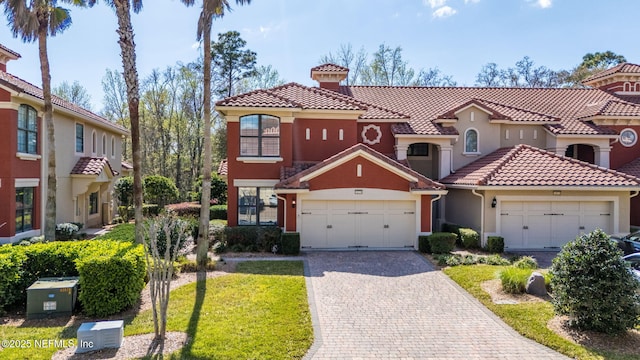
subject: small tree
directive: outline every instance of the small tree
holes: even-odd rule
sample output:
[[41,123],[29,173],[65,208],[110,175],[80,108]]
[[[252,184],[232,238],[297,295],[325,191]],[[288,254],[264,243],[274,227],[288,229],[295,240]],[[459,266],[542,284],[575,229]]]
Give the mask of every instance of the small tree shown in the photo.
[[[146,230],[148,234],[148,239],[144,242],[145,254],[151,299],[154,324],[155,339],[159,341],[162,347],[166,334],[167,312],[170,296],[170,286],[174,270],[173,264],[176,260],[179,253],[178,251],[171,251],[171,248],[179,249],[182,242],[186,241],[187,234],[186,227],[187,223],[171,216],[160,216],[149,221]],[[164,251],[161,251],[159,244],[159,239],[164,237],[165,241]],[[162,349],[158,353],[162,353]]]
[[117,180],[114,186],[116,199],[119,201],[120,206],[124,206],[128,207],[133,205],[133,177],[129,176],[125,176]]
[[166,205],[175,201],[179,195],[179,191],[172,180],[166,177],[158,175],[152,175],[144,178],[144,196],[145,202],[155,204],[162,208]]
[[571,320],[571,325],[580,329],[611,333],[621,332],[633,328],[639,324],[640,308],[640,297],[637,292],[639,285],[622,258],[622,253],[603,231],[598,229],[588,234],[583,234],[573,241],[567,244],[553,261],[551,272],[552,276],[551,285],[553,293],[553,303],[556,313],[569,316]]
[[[216,200],[218,204],[227,204],[227,185],[225,181],[216,174],[212,172],[211,181],[211,185],[210,200]],[[202,177],[200,176],[196,182],[195,186],[196,186],[195,192],[193,193],[196,200],[201,198],[202,190]]]

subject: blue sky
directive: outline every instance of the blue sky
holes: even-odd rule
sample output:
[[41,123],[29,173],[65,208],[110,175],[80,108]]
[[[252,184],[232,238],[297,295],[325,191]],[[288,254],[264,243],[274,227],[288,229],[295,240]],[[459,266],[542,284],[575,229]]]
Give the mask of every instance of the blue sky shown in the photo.
[[[340,44],[351,43],[356,50],[362,47],[371,55],[381,43],[402,47],[404,59],[415,69],[436,67],[462,85],[473,85],[477,74],[484,63],[495,62],[501,67],[514,66],[515,62],[527,55],[537,63],[556,70],[569,69],[578,64],[585,53],[610,50],[625,56],[629,62],[640,63],[640,49],[638,45],[640,1],[630,0],[392,0],[331,0],[311,1],[289,0],[253,0],[250,6],[234,6],[234,11],[214,22],[213,39],[220,32],[239,30],[249,49],[258,53],[258,64],[274,66],[286,81],[293,81],[306,85],[314,85],[309,76],[309,69],[317,64],[321,56],[339,48]],[[79,80],[91,93],[94,112],[102,108],[102,92],[101,81],[106,68],[122,70],[115,30],[116,18],[112,10],[101,4],[91,9],[72,9],[73,25],[66,32],[50,39],[49,47],[53,86],[65,81]],[[195,40],[195,30],[199,7],[186,8],[179,0],[147,0],[141,13],[133,16],[139,74],[143,78],[154,68],[162,69],[179,61],[189,62],[197,58],[200,50]],[[7,65],[9,72],[40,86],[39,62],[36,43],[26,44],[12,37],[3,15],[0,22],[0,43],[20,53],[22,58]]]

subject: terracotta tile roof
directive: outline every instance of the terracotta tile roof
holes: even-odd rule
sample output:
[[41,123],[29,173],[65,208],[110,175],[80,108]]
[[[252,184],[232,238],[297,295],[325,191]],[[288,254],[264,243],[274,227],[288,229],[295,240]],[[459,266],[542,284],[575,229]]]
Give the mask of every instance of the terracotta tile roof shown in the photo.
[[617,94],[618,97],[624,101],[636,104],[640,104],[640,95],[629,95]]
[[[77,114],[82,118],[89,119],[125,134],[129,133],[127,129],[92,112],[67,101],[52,94],[52,103],[56,106],[69,110]],[[0,85],[4,85],[16,91],[31,95],[41,100],[43,100],[44,95],[42,89],[26,81],[6,72],[0,71]]]
[[0,45],[0,50],[2,50],[16,57],[17,58],[21,58],[21,55],[18,53],[6,47],[1,44]]
[[217,174],[225,176],[228,175],[228,160],[226,159],[222,159],[218,167]]
[[133,170],[133,165],[130,164],[126,162],[121,162],[121,167],[126,170]]
[[283,168],[281,171],[281,181],[273,187],[276,189],[304,189],[309,187],[309,183],[299,180],[304,176],[310,174],[351,154],[358,151],[363,151],[372,156],[418,179],[418,181],[410,185],[411,189],[418,190],[443,190],[446,188],[442,184],[432,180],[391,158],[380,153],[364,144],[359,143],[332,156],[318,163],[296,163],[293,168]]
[[562,156],[527,145],[519,145],[509,148],[502,148],[471,163],[457,170],[455,174],[449,175],[440,181],[445,184],[481,186],[605,186],[636,187],[640,186],[640,179],[620,172],[603,168],[584,162]]
[[609,100],[619,100],[615,95],[596,89],[548,88],[491,88],[469,87],[399,87],[377,86],[341,86],[340,91],[361,101],[405,114],[409,116],[408,127],[397,129],[398,133],[406,133],[410,128],[415,134],[436,135],[446,135],[449,130],[444,127],[437,127],[432,122],[442,115],[474,99],[479,102],[491,107],[506,116],[524,121],[550,121],[559,118],[560,124],[548,124],[544,125],[556,134],[582,134],[591,135],[616,134],[609,129],[600,127],[576,118],[576,114],[587,104]]
[[617,171],[622,172],[629,175],[640,178],[640,158],[638,158],[618,168]]
[[107,158],[105,157],[81,157],[78,161],[72,170],[70,174],[73,175],[93,175],[97,176],[106,168],[104,167],[108,167],[112,174],[116,175],[120,174],[112,168]]
[[612,75],[617,74],[640,74],[640,65],[625,62],[617,65],[611,68],[595,74],[589,77],[582,81],[582,83],[586,83]]
[[408,119],[407,115],[375,105],[369,104],[331,90],[304,86],[296,83],[290,83],[278,87],[266,90],[258,90],[228,98],[222,100],[217,102],[215,106],[246,107],[293,108],[323,110],[344,110],[365,111],[360,118],[373,119]]
[[582,119],[597,116],[640,116],[640,108],[637,104],[615,99],[611,99],[588,104],[576,114],[576,119]]
[[334,64],[328,63],[326,63],[312,68],[311,71],[314,72],[341,72],[345,71],[348,72],[349,70],[348,68]]

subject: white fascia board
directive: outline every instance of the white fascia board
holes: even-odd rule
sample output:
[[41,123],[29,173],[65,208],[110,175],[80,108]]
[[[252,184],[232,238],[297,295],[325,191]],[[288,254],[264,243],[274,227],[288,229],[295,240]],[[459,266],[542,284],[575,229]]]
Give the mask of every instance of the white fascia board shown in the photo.
[[277,194],[293,194],[308,193],[309,191],[309,189],[274,189],[274,192]]
[[446,190],[410,190],[410,192],[414,194],[427,195],[444,195],[448,194],[448,191]]
[[276,185],[280,180],[278,179],[234,179],[233,184],[234,187],[272,187]]

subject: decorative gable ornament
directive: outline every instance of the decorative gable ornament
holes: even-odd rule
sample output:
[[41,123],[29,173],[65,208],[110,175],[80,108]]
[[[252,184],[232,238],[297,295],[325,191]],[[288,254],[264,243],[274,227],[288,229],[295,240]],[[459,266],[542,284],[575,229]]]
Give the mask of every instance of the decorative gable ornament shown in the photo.
[[[379,126],[372,124],[370,124],[364,127],[361,134],[363,143],[370,145],[372,145],[380,143],[382,135],[382,132]],[[376,137],[372,139],[367,138],[367,132],[370,130],[374,130],[376,133]]]

